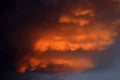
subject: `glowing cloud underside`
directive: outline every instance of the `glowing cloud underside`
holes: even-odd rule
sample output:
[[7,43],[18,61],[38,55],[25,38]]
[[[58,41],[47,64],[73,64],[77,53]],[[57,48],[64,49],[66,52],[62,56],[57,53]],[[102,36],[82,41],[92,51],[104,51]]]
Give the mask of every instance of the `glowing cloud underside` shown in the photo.
[[[33,46],[33,51],[35,51],[35,53],[33,53],[30,55],[24,56],[18,63],[18,67],[17,71],[19,72],[32,71],[36,70],[43,71],[54,71],[52,72],[61,71],[82,71],[95,67],[95,64],[94,64],[92,59],[88,57],[84,57],[77,59],[66,58],[68,57],[66,55],[64,59],[64,56],[65,52],[74,52],[78,50],[90,51],[95,50],[100,51],[104,50],[109,46],[113,44],[117,35],[117,33],[113,27],[113,25],[107,23],[105,24],[104,22],[97,20],[96,19],[97,14],[96,14],[94,9],[84,8],[80,6],[81,7],[73,8],[73,9],[68,11],[68,13],[62,14],[58,17],[57,22],[53,27],[55,26],[58,28],[52,31],[52,30],[49,31],[37,40],[36,40],[34,45]],[[60,56],[56,53],[57,54],[50,53],[49,55],[43,55],[50,51],[56,51],[60,52],[63,57],[58,57]],[[51,54],[52,57],[49,57],[50,54]],[[51,27],[52,29],[52,26],[50,26]]]

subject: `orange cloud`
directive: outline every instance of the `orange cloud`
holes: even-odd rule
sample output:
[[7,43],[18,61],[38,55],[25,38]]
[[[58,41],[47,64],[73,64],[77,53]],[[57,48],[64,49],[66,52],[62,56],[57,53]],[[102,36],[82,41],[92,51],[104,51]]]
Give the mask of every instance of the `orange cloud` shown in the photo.
[[[65,55],[66,53],[64,52],[74,52],[78,50],[89,51],[95,50],[100,51],[104,50],[115,42],[115,37],[119,34],[113,29],[113,22],[112,25],[104,22],[105,21],[100,21],[95,18],[96,16],[94,15],[97,15],[98,16],[93,9],[89,9],[85,8],[86,9],[77,8],[76,9],[72,9],[68,11],[69,12],[61,15],[59,15],[57,22],[51,24],[53,25],[49,25],[46,21],[45,27],[47,23],[47,25],[51,27],[45,31],[45,34],[44,31],[40,30],[41,32],[39,39],[36,40],[33,45],[33,53],[29,56],[24,56],[18,63],[18,67],[17,71],[23,73],[21,72],[38,70],[43,71],[54,71],[52,72],[58,71],[75,70],[82,71],[95,67],[96,64],[92,61],[94,60],[90,58],[92,57],[83,57],[83,56],[78,59],[72,59],[71,57],[69,58]],[[57,52],[61,52],[59,53],[63,56],[59,56],[58,53],[54,53],[54,51]],[[114,23],[114,24],[118,24],[120,22],[119,20]],[[55,27],[54,31],[52,28],[53,27],[54,28]],[[53,53],[49,52],[52,51],[53,51]]]
[[61,18],[60,16],[59,23],[64,23],[69,24],[67,23],[72,24],[77,24],[81,26],[88,25],[90,21],[86,19],[81,19],[83,18],[78,19],[67,16],[62,16]]
[[30,58],[26,58],[26,59],[22,61],[26,62],[26,65],[20,65],[18,69],[17,70],[18,72],[23,73],[27,71],[27,70],[30,71],[38,70],[43,71],[49,72],[50,71],[54,72],[69,71],[73,71],[77,70],[75,71],[80,71],[80,72],[90,68],[93,68],[94,67],[94,63],[93,65],[92,60],[86,58],[78,59],[80,60],[74,59],[68,59],[58,58],[54,58],[48,59],[50,58],[46,59],[40,59],[29,57]]
[[59,20],[60,23],[69,23],[73,22],[72,18],[71,18],[68,16],[62,16]]
[[[116,37],[117,36],[115,32],[107,29],[101,28],[104,26],[102,25],[98,25],[100,24],[96,25],[96,27],[94,28],[91,27],[91,31],[90,29],[87,30],[85,26],[85,28],[83,27],[77,27],[71,30],[74,30],[71,32],[64,32],[64,34],[61,33],[61,35],[56,34],[58,33],[51,35],[53,36],[46,35],[36,42],[34,46],[34,50],[37,51],[44,52],[49,50],[62,51],[74,51],[79,49],[88,50],[103,50],[108,46],[114,43],[114,37]],[[62,27],[63,29],[65,28],[63,27]],[[72,35],[69,35],[70,34]]]
[[92,10],[86,9],[82,9],[84,10],[77,8],[79,9],[76,9],[72,11],[73,15],[78,16],[86,16],[86,15],[90,16],[94,16],[94,14]]
[[[79,9],[74,9],[72,12],[71,10],[72,14],[73,15],[70,15],[71,13],[67,15],[61,16],[60,15],[59,22],[60,23],[73,24],[79,24],[80,26],[84,26],[89,24],[91,21],[89,18],[90,17],[93,17],[94,16],[94,12],[92,10],[86,9],[81,10]],[[85,16],[89,17],[88,18],[82,18]]]

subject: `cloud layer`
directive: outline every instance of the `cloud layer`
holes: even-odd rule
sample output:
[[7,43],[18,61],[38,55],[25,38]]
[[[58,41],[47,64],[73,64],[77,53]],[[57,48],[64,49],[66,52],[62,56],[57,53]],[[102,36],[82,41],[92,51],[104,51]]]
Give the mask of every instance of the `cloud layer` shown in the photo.
[[[25,20],[28,18],[30,18],[26,24],[27,24],[20,28],[17,28],[19,32],[23,29],[26,29],[21,34],[23,40],[18,40],[18,35],[15,40],[14,38],[12,43],[17,47],[23,47],[27,45],[27,48],[30,48],[30,52],[24,53],[20,53],[23,54],[16,64],[18,72],[33,71],[37,70],[42,71],[54,72],[55,71],[65,71],[69,70],[76,71],[76,68],[78,71],[82,71],[95,67],[96,65],[94,62],[93,56],[97,54],[95,53],[90,54],[91,51],[95,51],[98,52],[106,50],[110,46],[115,43],[116,38],[119,36],[119,31],[120,19],[119,13],[120,15],[120,5],[119,7],[120,1],[118,0],[102,0],[98,1],[94,0],[89,1],[87,0],[65,0],[67,1],[61,0],[36,0],[33,5],[33,2],[25,1],[19,1],[15,3],[16,5],[17,10],[12,8],[11,9],[12,14],[8,12],[9,10],[3,15],[3,18],[6,18],[10,14],[9,18],[13,17],[12,18],[12,20],[17,19],[21,24],[22,22],[23,21],[20,22],[21,17]],[[99,57],[100,54],[99,54],[95,57]],[[21,6],[20,4],[25,4]],[[16,36],[14,33],[12,35]],[[78,51],[83,51],[82,53]],[[76,56],[78,56],[77,60]],[[26,15],[27,18],[25,18]],[[17,30],[16,33],[18,33]],[[15,25],[14,21],[13,22]],[[79,54],[74,54],[77,53]]]

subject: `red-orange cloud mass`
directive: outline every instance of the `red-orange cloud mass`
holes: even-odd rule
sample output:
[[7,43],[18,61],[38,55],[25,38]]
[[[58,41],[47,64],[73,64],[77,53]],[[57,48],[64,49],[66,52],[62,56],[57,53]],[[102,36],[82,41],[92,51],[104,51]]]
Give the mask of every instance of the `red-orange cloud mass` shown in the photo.
[[[43,35],[41,36],[34,42],[32,51],[35,53],[31,53],[24,56],[18,61],[17,66],[18,67],[17,71],[19,72],[32,71],[36,70],[43,71],[51,72],[51,71],[55,72],[64,71],[82,71],[95,67],[95,65],[96,65],[91,57],[92,55],[89,57],[86,55],[90,53],[88,52],[91,51],[102,51],[106,49],[106,48],[110,46],[115,42],[115,38],[116,38],[118,34],[116,30],[116,26],[115,28],[114,26],[119,23],[113,22],[110,23],[103,20],[102,21],[99,14],[97,14],[97,13],[93,2],[91,6],[87,1],[85,6],[83,5],[81,6],[77,5],[77,7],[69,9],[68,11],[63,14],[59,14],[56,21],[51,23],[53,25],[47,25],[51,27],[47,30],[43,29],[46,32],[41,34]],[[88,53],[83,56],[81,56],[78,58],[77,59],[66,56],[71,54],[68,54],[68,52],[77,52],[75,51],[80,50],[87,51]],[[45,22],[45,27],[48,23],[46,22]],[[63,56],[59,56],[59,54],[61,55]],[[119,21],[120,20],[116,21],[119,22]],[[41,32],[43,31],[41,30],[40,30]],[[53,53],[51,52],[52,50],[53,52]],[[87,4],[87,8],[86,6]],[[90,5],[90,9],[89,7]]]

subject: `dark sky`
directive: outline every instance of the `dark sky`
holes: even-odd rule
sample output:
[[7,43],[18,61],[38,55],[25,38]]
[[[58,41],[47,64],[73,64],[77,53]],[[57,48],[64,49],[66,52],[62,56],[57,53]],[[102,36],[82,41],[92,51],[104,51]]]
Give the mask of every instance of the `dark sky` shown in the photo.
[[[0,37],[1,35],[0,44],[0,61],[1,67],[0,76],[1,80],[120,80],[120,75],[119,77],[120,72],[119,67],[120,69],[120,58],[119,60],[120,52],[120,31],[119,33],[120,27],[120,0],[3,0],[5,1],[0,1],[1,5],[0,28]],[[66,63],[69,67],[68,72],[64,69],[64,65],[61,63]],[[46,68],[42,68],[44,63],[45,67]],[[59,64],[62,68],[57,67]],[[59,72],[55,72],[56,69]]]

